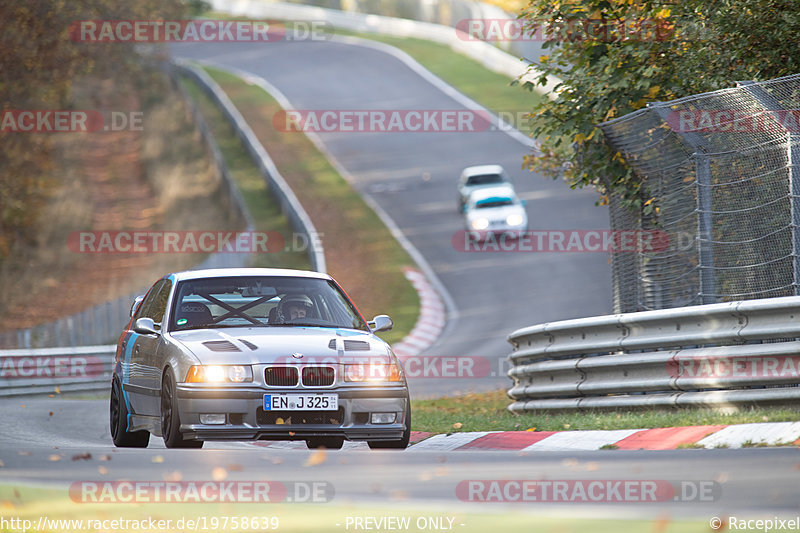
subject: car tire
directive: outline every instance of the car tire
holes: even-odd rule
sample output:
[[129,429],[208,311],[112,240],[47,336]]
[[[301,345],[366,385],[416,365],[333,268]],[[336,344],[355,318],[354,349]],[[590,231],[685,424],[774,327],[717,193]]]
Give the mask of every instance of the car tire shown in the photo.
[[184,439],[180,431],[180,422],[177,401],[175,391],[175,381],[171,371],[166,371],[162,380],[161,401],[161,426],[164,443],[167,448],[201,448],[205,442],[201,440],[192,440]]
[[306,444],[309,449],[326,448],[326,449],[337,450],[342,448],[344,439],[340,437],[318,437],[316,438],[312,438],[306,439]]
[[118,447],[127,447],[144,448],[148,446],[150,435],[149,431],[136,431],[132,432],[128,431],[128,412],[127,407],[119,380],[115,377],[112,381],[112,385],[110,397],[110,431],[114,445]]
[[388,441],[368,441],[368,444],[371,449],[406,449],[409,445],[411,429],[411,418],[410,399],[406,399],[405,422],[405,429],[402,438],[398,440]]

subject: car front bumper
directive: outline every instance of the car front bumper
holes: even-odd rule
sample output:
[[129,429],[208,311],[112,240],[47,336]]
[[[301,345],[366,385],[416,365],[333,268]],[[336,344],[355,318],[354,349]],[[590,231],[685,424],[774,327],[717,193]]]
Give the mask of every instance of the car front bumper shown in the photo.
[[[351,440],[388,441],[401,439],[405,430],[405,415],[409,401],[408,390],[405,386],[359,387],[336,388],[320,390],[306,390],[251,387],[211,388],[186,385],[177,385],[176,396],[181,423],[180,430],[185,438],[204,440],[302,440],[313,437],[340,437]],[[295,394],[300,393],[334,393],[338,395],[338,411],[287,411],[283,417],[277,412],[268,412],[263,409],[264,394]],[[371,424],[371,413],[396,413],[395,423],[390,424]],[[225,414],[225,424],[203,424],[200,420],[200,414]]]

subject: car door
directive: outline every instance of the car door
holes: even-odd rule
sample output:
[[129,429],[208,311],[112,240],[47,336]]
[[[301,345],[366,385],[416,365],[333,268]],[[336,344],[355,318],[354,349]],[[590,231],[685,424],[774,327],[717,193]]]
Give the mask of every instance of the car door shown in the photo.
[[[161,335],[143,334],[132,331],[126,346],[126,356],[128,363],[127,382],[123,385],[134,413],[142,415],[153,415],[157,413],[153,408],[153,403],[158,403],[157,396],[160,392],[160,377],[153,367],[153,360],[158,351],[161,340]],[[140,306],[132,322],[132,327],[135,328],[136,321],[142,318],[151,318],[157,325],[163,317],[161,309],[161,302],[167,298],[172,284],[168,279],[162,279],[153,286]]]
[[[165,345],[166,341],[162,333],[155,334],[139,335],[134,350],[139,350],[139,363],[141,367],[141,379],[140,383],[143,388],[142,394],[143,414],[154,416],[160,416],[160,403],[162,358],[165,351]],[[165,279],[144,311],[147,317],[152,319],[158,331],[166,331],[166,325],[164,321],[167,305],[173,284],[171,280]]]

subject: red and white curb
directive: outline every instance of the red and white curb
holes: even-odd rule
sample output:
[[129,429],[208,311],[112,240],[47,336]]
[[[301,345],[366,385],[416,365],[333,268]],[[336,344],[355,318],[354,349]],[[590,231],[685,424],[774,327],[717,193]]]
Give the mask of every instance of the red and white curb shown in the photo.
[[446,319],[446,312],[444,304],[438,293],[427,279],[423,273],[407,267],[404,271],[406,277],[412,284],[419,296],[420,302],[420,314],[414,327],[409,334],[400,341],[392,346],[393,351],[400,358],[413,356],[417,355],[430,346],[438,339],[445,325]]
[[[800,445],[800,422],[782,422],[778,423],[758,423],[734,425],[714,425],[645,429],[566,431],[561,432],[543,431],[530,432],[524,431],[463,432],[433,435],[425,432],[412,432],[409,452],[480,451],[513,451],[525,453],[543,451],[590,451],[604,448],[626,450],[670,450],[683,446],[703,448],[739,448],[750,446]],[[253,445],[274,449],[289,449],[306,450],[304,441],[274,442],[260,441]],[[369,450],[367,444],[363,442],[345,442],[342,450]]]
[[661,428],[652,429],[571,431],[557,432],[470,432],[435,435],[413,445],[408,451],[421,451],[483,450],[531,452],[538,451],[589,451],[604,448],[631,450],[662,450],[675,449],[682,446],[709,448],[737,448],[756,445],[800,445],[800,422],[769,423]]

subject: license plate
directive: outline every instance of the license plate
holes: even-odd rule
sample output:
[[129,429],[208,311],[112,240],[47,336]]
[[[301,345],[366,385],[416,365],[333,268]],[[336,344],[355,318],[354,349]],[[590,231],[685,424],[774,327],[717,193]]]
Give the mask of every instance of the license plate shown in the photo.
[[338,408],[338,394],[264,394],[264,410],[269,411],[273,410],[280,411],[336,411]]

